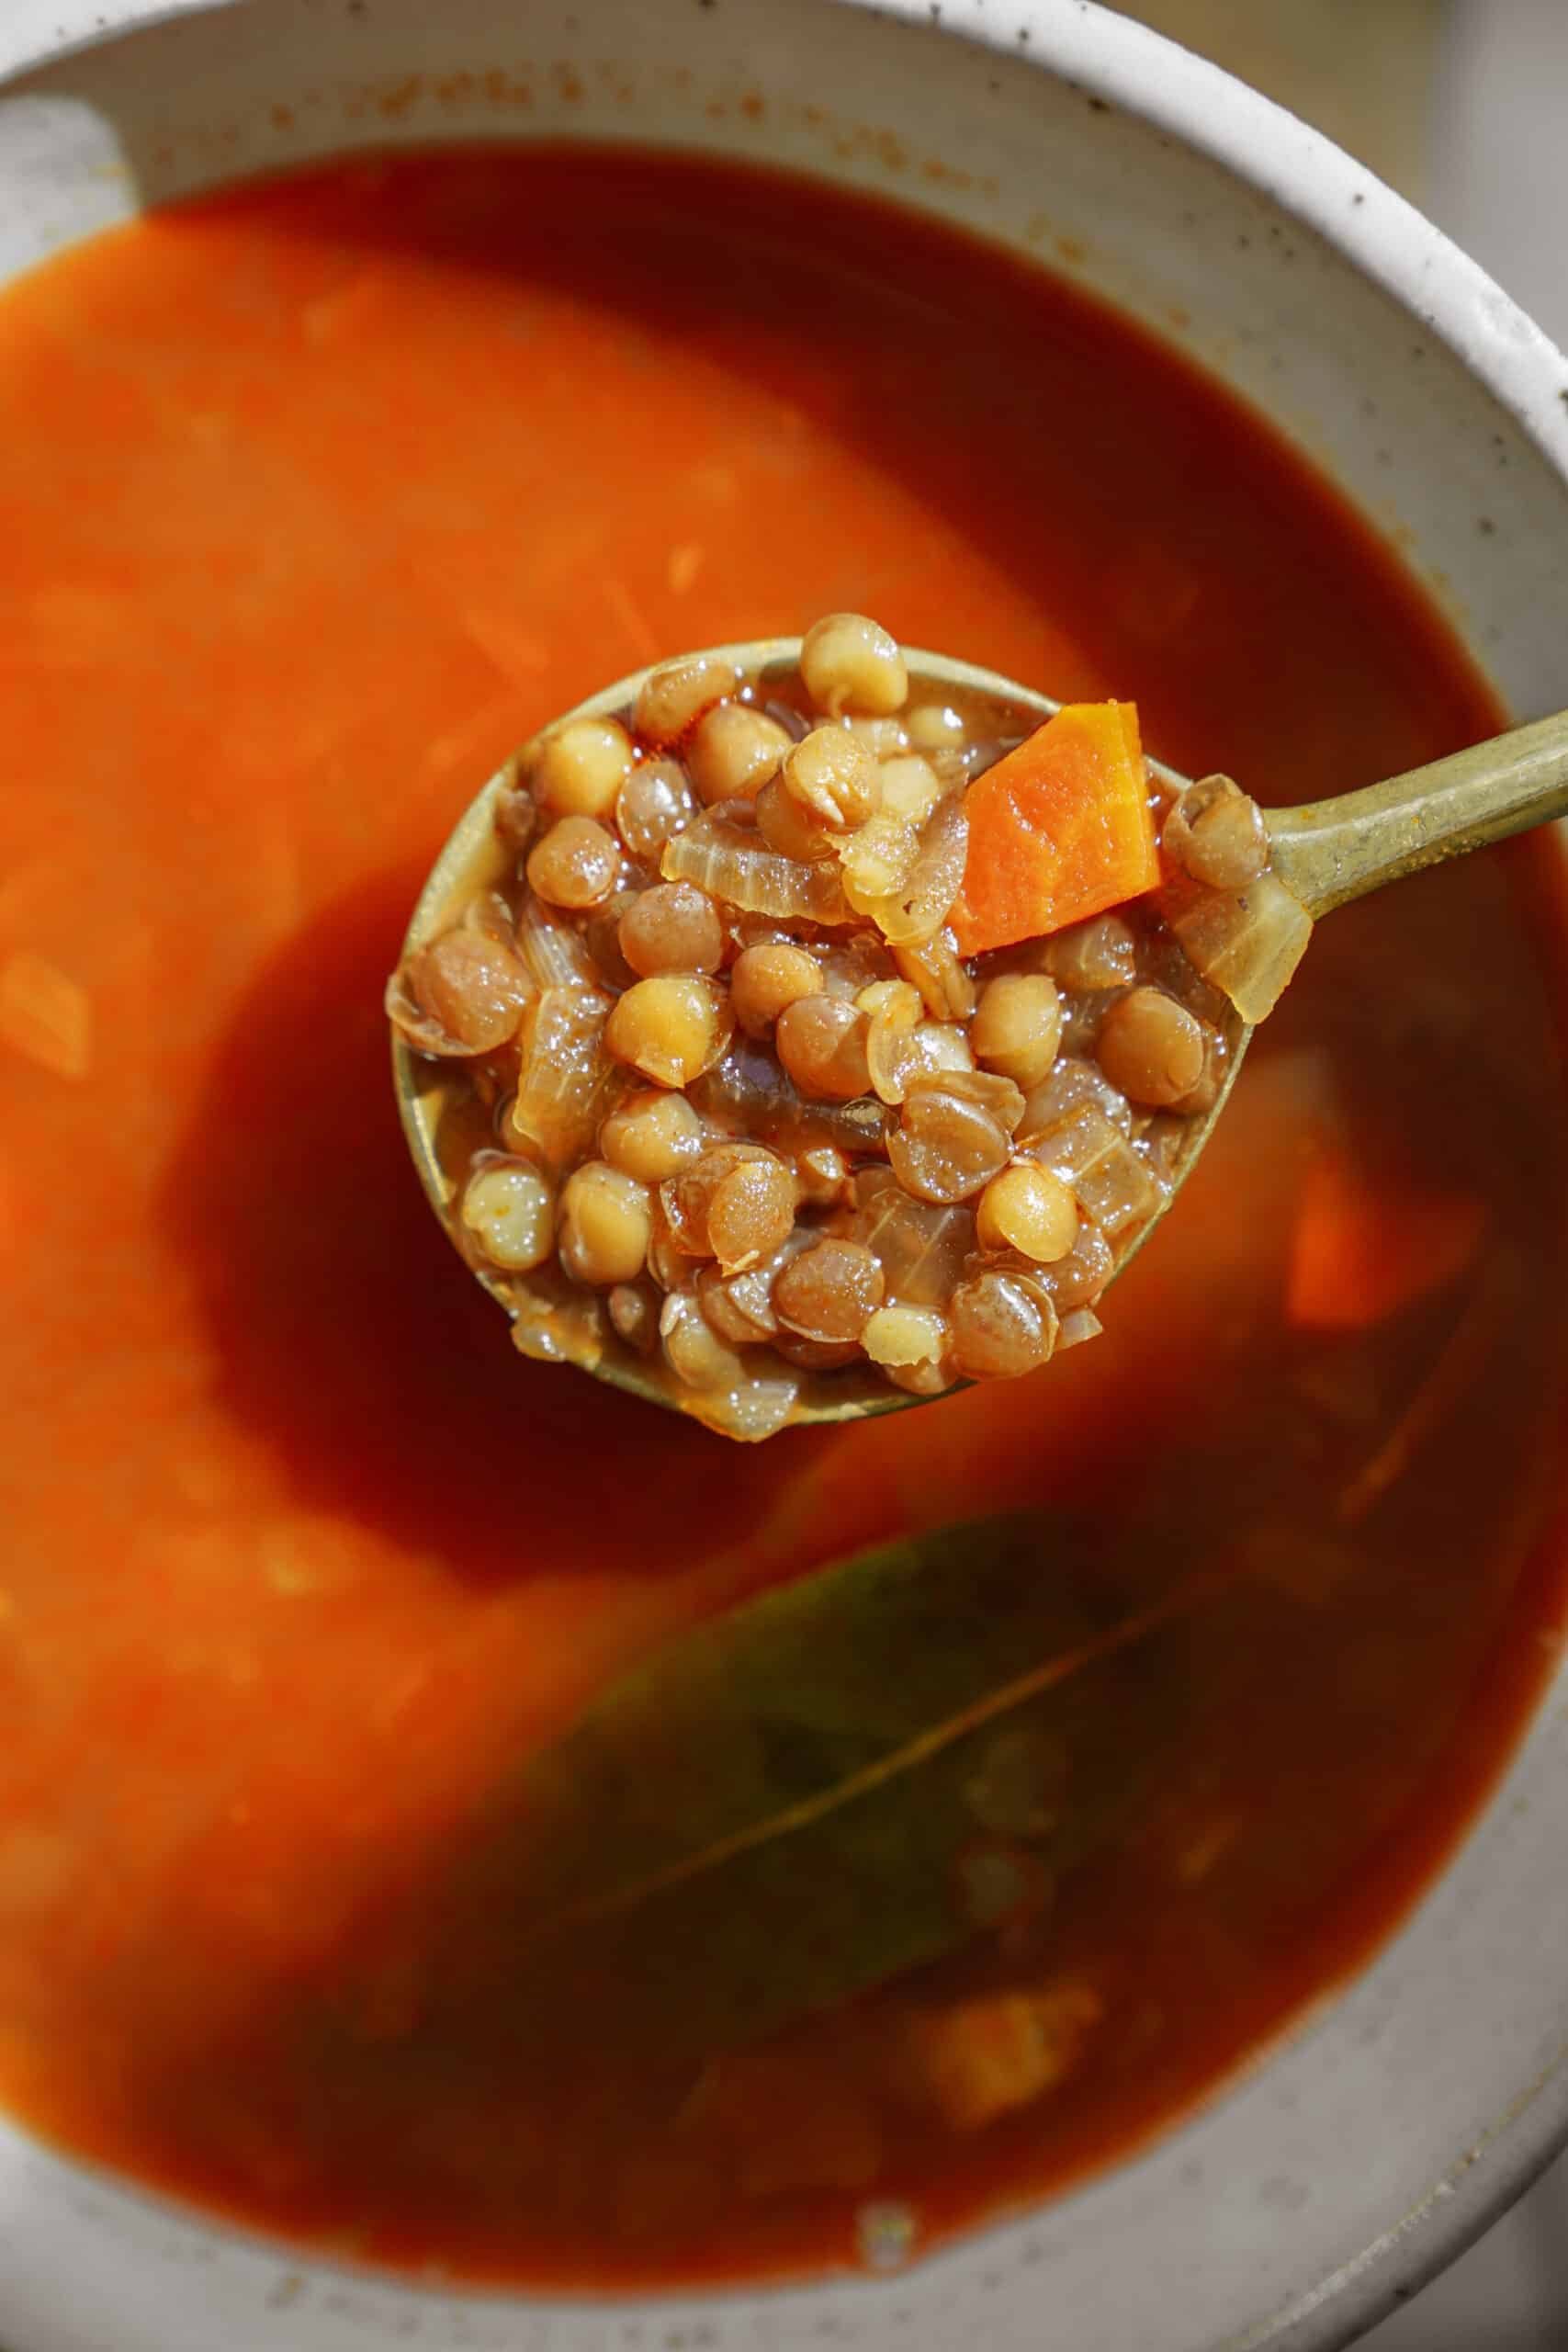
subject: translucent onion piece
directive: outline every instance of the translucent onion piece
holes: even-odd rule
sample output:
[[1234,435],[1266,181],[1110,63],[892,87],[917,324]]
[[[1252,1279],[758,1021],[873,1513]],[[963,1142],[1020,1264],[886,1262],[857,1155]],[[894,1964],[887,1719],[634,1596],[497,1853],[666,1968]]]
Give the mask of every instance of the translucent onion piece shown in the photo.
[[950,932],[942,931],[931,940],[892,948],[893,960],[899,975],[919,989],[930,1015],[938,1022],[964,1021],[974,1012],[977,1000],[976,986],[959,958]]
[[1058,1354],[1101,1334],[1103,1327],[1091,1308],[1078,1308],[1062,1318],[1058,1330],[1055,1351]]
[[843,889],[850,905],[860,914],[874,914],[909,882],[919,855],[919,838],[913,825],[891,812],[878,812],[840,841],[837,847]]
[[510,947],[513,944],[513,925],[510,909],[504,897],[498,891],[484,891],[476,894],[464,907],[458,927],[490,938]]
[[981,1108],[1010,1135],[1017,1128],[1024,1110],[1024,1095],[1014,1080],[998,1073],[975,1069],[971,1064],[957,1069],[945,1064],[929,1078],[918,1077],[910,1081],[910,1091],[916,1091],[928,1083],[953,1099]]
[[1312,919],[1276,876],[1268,871],[1235,893],[1168,888],[1161,899],[1162,910],[1188,956],[1201,977],[1222,991],[1243,1020],[1252,1025],[1263,1021],[1273,1009],[1296,969],[1311,936]]
[[516,945],[532,978],[542,990],[585,987],[593,989],[603,978],[585,938],[569,919],[538,899],[531,890],[525,888],[515,924]]
[[1107,1236],[1113,1237],[1152,1216],[1163,1201],[1163,1187],[1122,1136],[1093,1103],[1083,1103],[1068,1119],[1032,1144],[1030,1157],[1064,1177],[1081,1206]]
[[738,1387],[716,1393],[699,1393],[687,1403],[687,1410],[705,1426],[744,1443],[762,1441],[790,1424],[801,1389],[800,1375],[775,1358],[773,1367],[763,1373],[750,1372]]
[[423,1053],[439,1057],[458,1058],[472,1057],[474,1048],[453,1036],[418,1003],[406,985],[401,966],[387,983],[383,1001],[386,1016],[407,1044]]
[[660,864],[665,879],[688,881],[743,912],[839,925],[855,920],[832,862],[807,865],[768,849],[755,831],[733,824],[711,809],[664,845]]
[[952,795],[939,802],[926,826],[911,870],[892,898],[874,909],[874,917],[885,938],[894,946],[910,946],[932,939],[947,921],[963,881],[967,846],[967,819],[961,797]]
[[802,1097],[767,1048],[737,1034],[721,1061],[689,1088],[688,1098],[702,1116],[716,1126],[738,1131],[788,1152],[828,1147],[860,1157],[881,1151],[881,1105],[864,1098],[843,1103],[808,1102]]
[[968,1205],[938,1206],[909,1196],[887,1167],[862,1170],[854,1182],[857,1211],[853,1235],[869,1248],[882,1264],[888,1303],[943,1308],[976,1243],[975,1217]]
[[599,1124],[608,1112],[612,1091],[620,1081],[617,1069],[604,1049],[603,1033],[611,1001],[604,993],[575,988],[549,988],[527,1009],[520,1034],[521,1063],[517,1092],[507,1113],[503,1131],[508,1141],[534,1150],[551,1168],[561,1170],[592,1148]]
[[1093,1105],[1130,1139],[1133,1126],[1132,1106],[1092,1060],[1070,1055],[1059,1060],[1045,1079],[1028,1092],[1023,1115],[1015,1135],[1020,1145],[1027,1145],[1059,1125],[1085,1102]]
[[1063,1317],[1095,1301],[1107,1285],[1114,1269],[1114,1254],[1108,1240],[1094,1223],[1081,1217],[1077,1241],[1068,1256],[1049,1266],[1035,1269],[1038,1278],[1048,1291]]

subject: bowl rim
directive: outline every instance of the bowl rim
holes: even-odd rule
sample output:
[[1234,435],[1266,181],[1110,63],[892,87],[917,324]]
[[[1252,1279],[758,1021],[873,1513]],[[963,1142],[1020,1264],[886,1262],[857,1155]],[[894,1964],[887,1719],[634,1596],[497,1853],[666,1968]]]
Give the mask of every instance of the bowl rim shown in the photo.
[[[1509,416],[1562,482],[1568,483],[1568,357],[1485,270],[1415,206],[1325,134],[1219,64],[1098,0],[1009,0],[1004,12],[984,0],[830,0],[830,5],[957,40],[1037,68],[1209,160],[1304,224],[1450,352]],[[1409,2299],[1483,2235],[1568,2145],[1568,2039],[1531,2081],[1499,2104],[1486,2129],[1436,2177],[1404,2214],[1285,2307],[1224,2341],[1214,2352],[1337,2352]],[[182,18],[262,6],[259,0],[8,0],[0,14],[0,83]],[[176,2207],[191,2222],[254,2249],[257,2238],[227,2220]],[[1440,1882],[1471,1838],[1484,1833],[1495,1783],[1437,1874]],[[1334,1983],[1289,2031],[1309,2034],[1345,1987]],[[1519,1734],[1515,1758],[1553,1695],[1549,1681]],[[39,2154],[89,2177],[97,2168],[40,2146]],[[113,2185],[139,2201],[164,2201],[117,2175]],[[1414,1914],[1408,1914],[1364,1965],[1384,1956]],[[1258,2054],[1265,2064],[1281,2046],[1274,2040]],[[988,2227],[1007,2229],[1014,2217],[1001,2214]],[[651,2310],[676,2300],[650,2296]]]

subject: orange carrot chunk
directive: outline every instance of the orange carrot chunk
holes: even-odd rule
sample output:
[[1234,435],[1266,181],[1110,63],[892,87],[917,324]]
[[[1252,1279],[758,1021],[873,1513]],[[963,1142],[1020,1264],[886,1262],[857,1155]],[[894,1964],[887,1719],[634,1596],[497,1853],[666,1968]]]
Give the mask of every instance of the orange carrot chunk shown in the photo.
[[1359,1175],[1340,1153],[1325,1153],[1312,1162],[1306,1173],[1301,1214],[1294,1233],[1288,1283],[1288,1314],[1292,1324],[1305,1329],[1351,1331],[1378,1324],[1452,1281],[1473,1257],[1484,1219],[1481,1204],[1469,1196],[1426,1196],[1390,1191]]
[[1154,888],[1160,880],[1155,832],[1134,704],[1110,702],[1066,706],[971,785],[965,797],[969,838],[964,882],[951,919],[961,955],[970,956],[1049,933]]

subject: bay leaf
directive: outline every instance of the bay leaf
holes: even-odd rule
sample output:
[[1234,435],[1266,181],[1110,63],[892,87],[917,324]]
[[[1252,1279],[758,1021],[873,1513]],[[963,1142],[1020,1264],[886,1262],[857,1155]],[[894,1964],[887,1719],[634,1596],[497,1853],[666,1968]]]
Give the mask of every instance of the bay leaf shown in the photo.
[[665,1645],[603,1691],[561,1740],[532,1758],[495,1797],[446,1892],[452,1918],[483,1917],[487,1984],[468,1997],[505,1996],[511,2035],[569,2048],[589,2015],[596,2051],[656,2047],[672,2058],[761,2035],[959,1949],[986,1928],[965,1893],[964,1860],[998,1838],[1054,1878],[1115,1837],[1135,1807],[1171,1723],[1149,1656],[1150,1636],[1201,1600],[1205,1582],[1170,1563],[1165,1597],[1148,1600],[1147,1554],[1138,1545],[1111,1556],[1094,1525],[1027,1512],[948,1527],[882,1548],[764,1594]]

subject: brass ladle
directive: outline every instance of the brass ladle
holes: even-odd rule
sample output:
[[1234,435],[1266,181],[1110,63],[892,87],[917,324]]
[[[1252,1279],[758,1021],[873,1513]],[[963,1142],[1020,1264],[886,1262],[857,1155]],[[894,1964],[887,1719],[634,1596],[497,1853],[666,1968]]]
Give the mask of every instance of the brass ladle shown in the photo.
[[[1435,864],[1497,842],[1568,812],[1568,712],[1541,719],[1363,789],[1307,805],[1266,812],[1272,869],[1314,921],[1347,902]],[[416,903],[403,946],[405,957],[446,928],[470,896],[504,881],[513,860],[493,823],[496,801],[514,778],[510,763],[481,788],[446,842]],[[455,1189],[438,1155],[436,1135],[448,1081],[441,1067],[414,1053],[394,1032],[394,1081],[404,1134],[426,1194],[445,1227]],[[904,649],[912,701],[982,697],[996,705],[1010,732],[1027,734],[1059,707],[1057,702],[988,670],[933,653]],[[1223,1113],[1254,1032],[1237,1012],[1225,1020],[1225,1074],[1214,1105],[1188,1133],[1166,1204],[1131,1238],[1116,1261],[1111,1279],[1120,1274],[1171,1205]],[[931,1401],[894,1388],[870,1369],[864,1376],[837,1373],[825,1398],[801,1401],[792,1424],[836,1422]],[[791,637],[713,649],[760,685],[798,671],[802,639]],[[611,1384],[667,1408],[680,1404],[651,1367],[625,1349],[585,1366]],[[566,718],[629,712],[645,680],[664,661],[627,675],[581,702]],[[503,1277],[476,1269],[478,1279],[512,1312]],[[1174,791],[1189,781],[1152,759],[1150,767]]]

